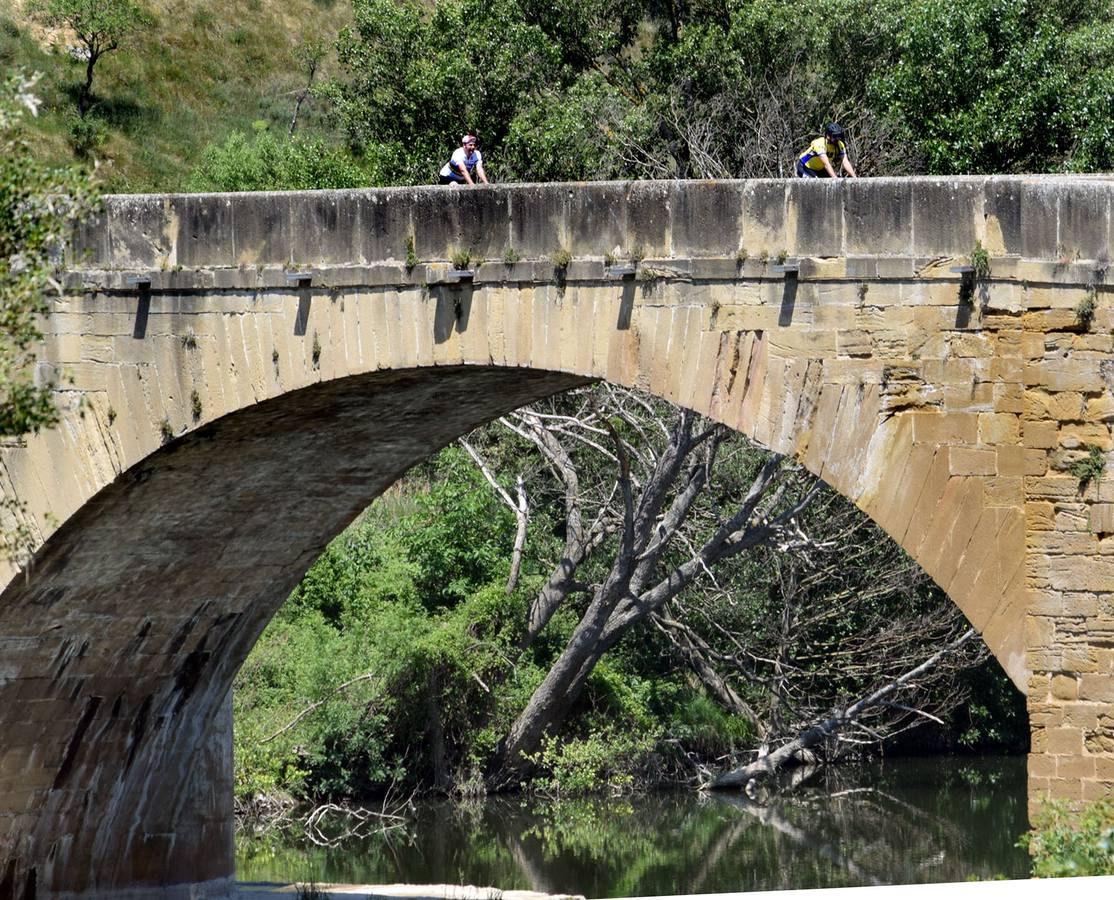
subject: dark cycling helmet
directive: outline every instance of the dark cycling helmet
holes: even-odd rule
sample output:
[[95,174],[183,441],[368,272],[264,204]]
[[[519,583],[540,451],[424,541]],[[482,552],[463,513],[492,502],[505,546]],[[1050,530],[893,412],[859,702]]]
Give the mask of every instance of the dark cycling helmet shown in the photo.
[[826,124],[824,131],[825,136],[833,139],[834,140],[842,140],[843,136],[843,130],[839,124],[834,122]]

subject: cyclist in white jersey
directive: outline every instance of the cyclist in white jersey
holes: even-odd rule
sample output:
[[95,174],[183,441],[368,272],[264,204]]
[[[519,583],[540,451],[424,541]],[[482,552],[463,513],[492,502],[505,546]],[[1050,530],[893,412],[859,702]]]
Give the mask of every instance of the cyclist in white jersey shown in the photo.
[[484,184],[488,183],[483,164],[482,154],[476,148],[476,137],[471,134],[465,134],[461,140],[461,146],[454,151],[448,163],[439,171],[439,184],[475,184],[473,173],[478,180]]

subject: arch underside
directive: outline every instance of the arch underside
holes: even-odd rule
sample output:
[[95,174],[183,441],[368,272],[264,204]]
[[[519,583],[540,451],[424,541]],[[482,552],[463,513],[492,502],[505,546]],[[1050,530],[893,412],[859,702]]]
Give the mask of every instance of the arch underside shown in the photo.
[[46,542],[25,578],[15,579],[0,598],[0,640],[4,649],[0,718],[5,753],[0,794],[9,804],[0,885],[12,884],[12,897],[32,879],[41,891],[55,885],[71,891],[132,884],[217,880],[231,871],[230,786],[218,767],[228,759],[205,760],[209,726],[218,717],[234,676],[262,629],[327,542],[407,469],[463,432],[520,405],[583,383],[584,378],[551,372],[462,368],[378,373],[323,383],[238,412],[196,430],[146,458],[92,498]]

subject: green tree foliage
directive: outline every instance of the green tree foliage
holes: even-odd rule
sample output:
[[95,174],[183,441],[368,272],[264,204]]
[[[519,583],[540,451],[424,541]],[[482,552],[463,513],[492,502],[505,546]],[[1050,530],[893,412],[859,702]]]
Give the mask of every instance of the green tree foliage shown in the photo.
[[151,16],[141,7],[127,0],[33,0],[32,13],[41,23],[52,28],[63,28],[72,31],[80,43],[75,56],[85,64],[85,81],[80,85],[77,103],[78,114],[83,119],[90,107],[95,66],[102,56],[118,49],[135,31],[151,22]]
[[432,3],[356,0],[356,24],[341,40],[340,59],[346,75],[328,89],[350,138],[395,182],[429,182],[465,128],[477,130],[492,168],[505,180],[787,175],[795,153],[826,119],[838,118],[849,128],[853,154],[865,174],[974,173],[1111,168],[1114,30],[1100,1],[1040,3],[999,0],[835,0],[826,16],[807,16],[777,0],[737,0],[724,4],[662,0],[578,0],[559,6],[527,0],[438,0]]
[[[33,92],[35,79],[16,73],[0,85],[0,437],[15,438],[54,424],[57,419],[50,380],[36,378],[34,363],[36,345],[41,340],[40,319],[49,312],[48,298],[59,286],[53,277],[64,242],[75,222],[87,216],[93,206],[93,195],[87,177],[75,171],[45,167],[34,158],[23,137],[23,116],[37,110],[38,101]],[[3,533],[3,553],[18,561],[23,557],[31,538],[25,530],[17,526]],[[9,499],[2,505],[18,522],[21,505]]]
[[241,132],[234,132],[224,144],[211,146],[205,150],[201,160],[185,185],[189,191],[223,191],[333,189],[361,187],[375,182],[375,176],[366,172],[343,150],[330,146],[321,138],[295,136],[290,138],[278,137],[266,129],[265,122],[250,137]]
[[929,172],[942,174],[982,172],[1001,173],[1108,168],[1114,163],[1109,137],[1114,106],[1111,65],[1114,61],[1114,28],[1106,18],[1106,3],[1066,3],[1008,2],[1001,0],[924,0],[908,7],[887,66],[871,81],[878,106],[899,123],[905,137],[924,154]]

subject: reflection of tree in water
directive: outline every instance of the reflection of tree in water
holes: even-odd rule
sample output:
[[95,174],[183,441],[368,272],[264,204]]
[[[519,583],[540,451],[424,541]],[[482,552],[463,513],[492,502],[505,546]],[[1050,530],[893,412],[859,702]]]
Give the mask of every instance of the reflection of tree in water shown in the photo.
[[1027,856],[1012,844],[1026,827],[1023,759],[1000,771],[985,762],[954,763],[936,759],[908,760],[863,768],[827,767],[784,794],[755,800],[738,793],[695,796],[688,793],[640,795],[622,799],[582,798],[549,801],[500,798],[467,804],[421,803],[407,841],[376,840],[332,850],[304,849],[300,866],[289,856],[283,872],[243,871],[240,876],[374,884],[391,882],[471,884],[606,897],[965,880],[971,877],[1027,877]]
[[[854,786],[864,780],[860,771],[828,768],[820,771],[818,779],[802,768],[793,774],[801,784],[781,795],[758,802],[741,795],[715,795],[715,799],[766,827],[782,855],[792,855],[786,843],[809,849],[815,874],[830,866],[830,876],[842,883],[869,884],[963,881],[971,877],[993,877],[1006,874],[1021,878],[1029,874],[1020,855],[1009,853],[1023,823],[1018,797],[995,797],[985,790],[985,781],[996,778],[993,772],[965,778],[979,768],[933,767],[933,761],[924,761],[923,768],[932,767],[937,777],[932,787],[917,793],[915,804],[889,791],[885,777],[870,778],[873,787]],[[988,863],[982,847],[998,842],[999,846]],[[799,870],[783,883],[774,886],[799,886]],[[1004,807],[1007,815],[992,817],[986,814]],[[973,815],[955,815],[965,804]]]

